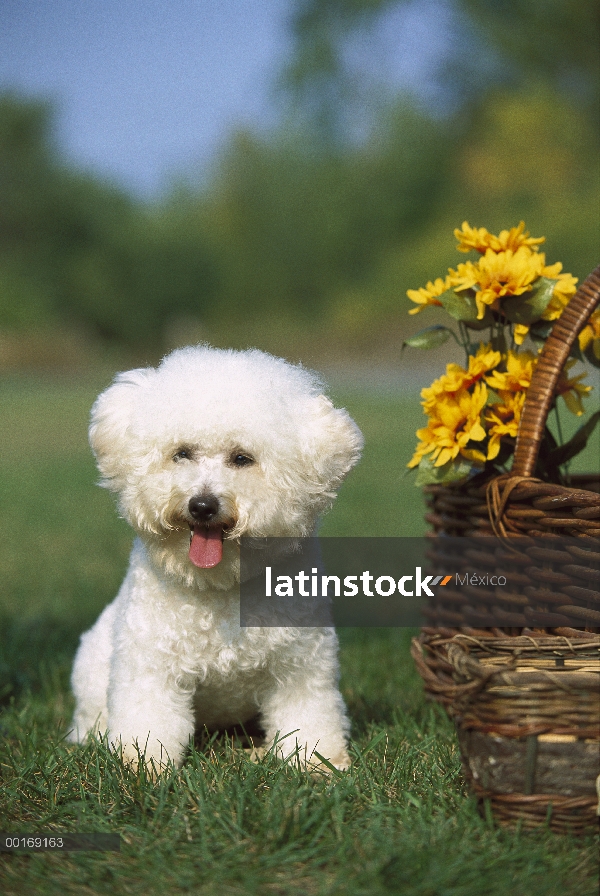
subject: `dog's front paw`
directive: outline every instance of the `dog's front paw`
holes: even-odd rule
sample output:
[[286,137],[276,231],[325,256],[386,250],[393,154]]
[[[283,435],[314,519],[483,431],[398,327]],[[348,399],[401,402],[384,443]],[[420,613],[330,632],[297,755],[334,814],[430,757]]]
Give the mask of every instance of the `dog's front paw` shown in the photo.
[[267,755],[268,751],[267,747],[263,746],[254,746],[245,748],[244,747],[244,752],[245,752],[249,760],[253,762],[259,762]]
[[351,766],[351,759],[345,751],[340,754],[330,761],[333,766],[337,769],[341,771],[348,770]]
[[315,775],[331,775],[334,770],[344,771],[351,767],[351,760],[345,749],[340,751],[331,757],[320,754],[318,749],[309,755],[306,749],[296,743],[296,749],[291,752],[283,750],[283,741],[277,741],[268,745],[244,749],[249,759],[254,762],[258,762],[271,753],[283,761],[291,763]]
[[173,763],[166,751],[162,749],[157,754],[139,747],[137,743],[124,743],[120,741],[112,746],[123,763],[130,771],[137,772],[143,767],[146,777],[154,782],[161,776],[173,770]]
[[312,772],[327,775],[331,775],[333,769],[344,771],[350,768],[351,764],[350,756],[344,751],[339,753],[333,757],[325,757],[319,758],[317,750],[306,763],[306,767]]

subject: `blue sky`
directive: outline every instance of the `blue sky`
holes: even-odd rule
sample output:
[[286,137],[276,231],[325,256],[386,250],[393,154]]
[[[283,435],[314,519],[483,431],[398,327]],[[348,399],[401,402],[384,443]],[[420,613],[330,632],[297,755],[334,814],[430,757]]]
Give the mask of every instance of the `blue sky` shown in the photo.
[[[194,170],[200,175],[235,127],[274,128],[282,109],[273,86],[290,52],[289,20],[294,0],[0,0],[0,89],[53,99],[58,111],[58,140],[69,159],[142,195],[153,196],[179,173]],[[413,0],[403,8],[392,8],[372,32],[356,40],[350,48],[354,67],[381,82],[410,89],[425,101],[436,101],[436,88],[432,76],[452,36],[453,21],[448,0]]]

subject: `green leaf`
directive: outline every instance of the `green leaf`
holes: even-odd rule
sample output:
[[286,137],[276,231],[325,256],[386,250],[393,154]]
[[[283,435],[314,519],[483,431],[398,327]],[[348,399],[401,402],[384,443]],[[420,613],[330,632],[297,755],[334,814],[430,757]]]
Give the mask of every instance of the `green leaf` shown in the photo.
[[474,328],[479,329],[493,325],[493,316],[487,307],[484,316],[481,320],[478,320],[478,311],[475,297],[475,293],[471,290],[462,291],[458,293],[453,290],[448,290],[437,297],[446,311],[455,319],[461,321]]
[[460,482],[465,480],[472,471],[480,468],[475,466],[464,458],[459,457],[439,467],[435,467],[433,462],[429,456],[425,455],[420,462],[417,469],[416,486],[420,487],[431,484],[447,484]]
[[[571,348],[569,356],[570,358],[574,358],[579,361],[584,363],[586,359],[584,355],[581,351],[579,345],[577,338]],[[600,361],[596,360],[596,365],[598,365]]]
[[555,321],[538,320],[530,327],[529,336],[536,345],[543,345],[552,330]]
[[482,330],[490,327],[493,325],[494,321],[492,314],[486,309],[483,320],[473,321],[464,321],[465,326],[470,329],[475,330]]
[[600,367],[600,357],[594,353],[594,341],[592,340],[588,345],[584,353],[583,354],[586,360],[590,362],[594,367]]
[[586,447],[589,437],[593,432],[600,418],[600,411],[596,411],[584,425],[580,427],[571,439],[563,445],[556,448],[549,453],[547,459],[548,466],[557,467],[565,463],[570,460],[578,454]]
[[507,319],[513,323],[530,324],[539,320],[549,304],[553,294],[556,280],[544,277],[540,277],[531,291],[503,300],[501,306],[502,312]]
[[418,332],[404,341],[402,347],[409,346],[413,348],[426,349],[437,347],[443,344],[453,335],[451,330],[444,326],[439,325],[435,325],[426,328]]

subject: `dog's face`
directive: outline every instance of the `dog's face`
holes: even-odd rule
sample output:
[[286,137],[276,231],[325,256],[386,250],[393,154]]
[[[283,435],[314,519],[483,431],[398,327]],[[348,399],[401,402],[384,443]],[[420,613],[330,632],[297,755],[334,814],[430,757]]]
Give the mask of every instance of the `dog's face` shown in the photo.
[[343,478],[359,458],[363,438],[346,411],[337,409],[322,395],[314,375],[259,351],[237,352],[199,347],[175,351],[156,369],[135,370],[118,376],[113,385],[100,395],[92,411],[90,441],[106,486],[118,493],[121,512],[144,539],[162,546],[178,570],[210,569],[222,563],[223,545],[239,536],[299,536],[311,533],[318,515],[330,505]]

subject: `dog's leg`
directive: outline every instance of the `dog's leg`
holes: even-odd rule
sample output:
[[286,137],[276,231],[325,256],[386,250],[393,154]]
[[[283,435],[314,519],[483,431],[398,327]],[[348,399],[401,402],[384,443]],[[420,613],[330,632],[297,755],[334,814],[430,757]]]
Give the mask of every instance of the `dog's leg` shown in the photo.
[[67,740],[73,743],[81,743],[91,734],[105,732],[107,725],[107,695],[112,647],[112,629],[115,612],[114,602],[105,609],[93,627],[82,635],[79,647],[75,658],[71,681],[72,689],[76,699],[76,707],[71,730],[67,736]]
[[277,742],[276,749],[279,754],[285,757],[296,752],[302,764],[308,767],[319,767],[321,761],[314,755],[316,751],[338,769],[349,768],[350,761],[347,751],[347,741],[350,725],[342,697],[337,686],[338,671],[336,654],[337,640],[333,634],[325,650],[302,669],[296,669],[290,673],[267,693],[261,704],[261,717],[267,737],[266,748]]
[[130,645],[125,649],[116,649],[111,667],[108,695],[108,741],[115,749],[120,750],[126,763],[136,766],[140,755],[144,756],[146,763],[153,764],[157,773],[171,760],[178,768],[182,763],[190,738],[194,733],[193,682],[185,680],[190,676],[177,676],[172,669],[158,660],[156,652],[140,650],[140,644]]
[[334,689],[299,693],[296,686],[290,688],[279,688],[265,703],[262,715],[267,737],[266,748],[274,744],[278,754],[284,758],[297,753],[301,763],[308,767],[318,767],[322,764],[315,751],[338,769],[346,769],[351,765],[347,750],[347,739],[349,724],[341,695]]

